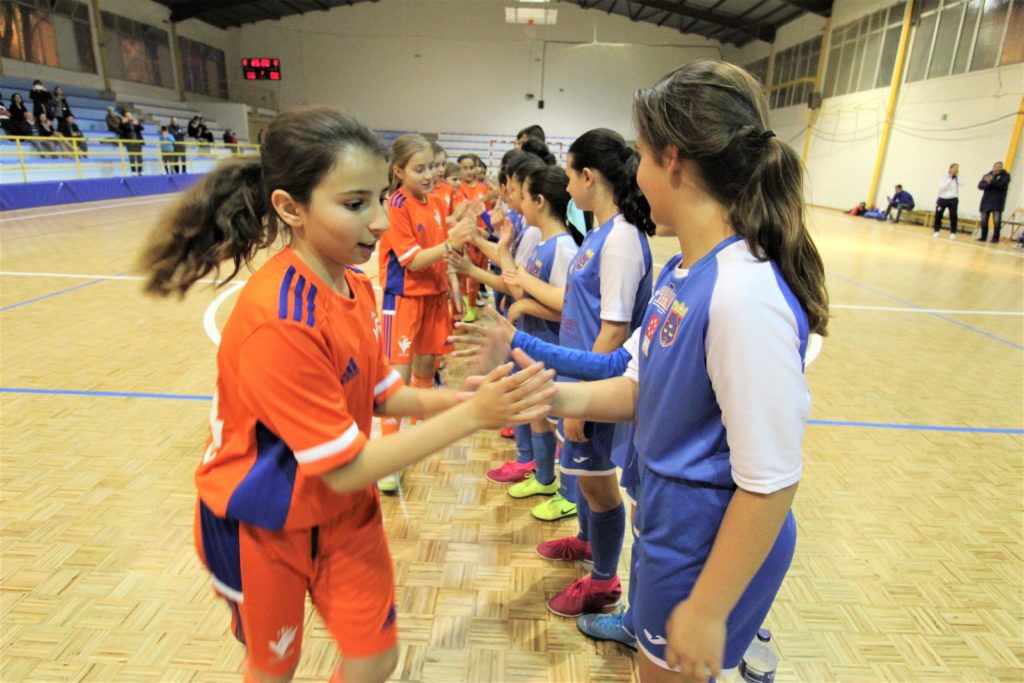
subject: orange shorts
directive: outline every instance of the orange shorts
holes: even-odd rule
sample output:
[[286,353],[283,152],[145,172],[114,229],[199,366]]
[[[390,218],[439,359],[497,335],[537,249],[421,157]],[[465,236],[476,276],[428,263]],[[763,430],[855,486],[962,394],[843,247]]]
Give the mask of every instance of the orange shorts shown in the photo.
[[444,355],[454,350],[447,340],[453,330],[453,321],[446,294],[408,297],[386,294],[383,298],[383,344],[391,364],[411,364],[413,355]]
[[308,590],[314,605],[343,656],[361,658],[379,655],[397,644],[397,635],[393,567],[388,548],[377,498],[360,512],[356,520],[351,514],[311,529],[270,531],[214,515],[201,501],[197,506],[195,537],[199,557],[211,573],[215,591],[226,599],[232,611],[232,627],[235,637],[246,645],[248,666],[279,677],[293,671],[299,663],[303,632],[305,596]]

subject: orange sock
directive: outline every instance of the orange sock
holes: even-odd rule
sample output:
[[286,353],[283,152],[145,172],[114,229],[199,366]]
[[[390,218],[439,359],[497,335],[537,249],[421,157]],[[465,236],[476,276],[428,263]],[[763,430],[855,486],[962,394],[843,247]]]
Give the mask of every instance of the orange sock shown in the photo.
[[[413,373],[410,382],[410,386],[413,388],[429,389],[433,387],[434,383],[432,376],[424,377]],[[415,425],[422,417],[420,416],[410,418],[410,424]]]
[[386,436],[399,432],[401,422],[399,418],[393,418],[387,417],[385,418],[381,418],[381,430],[382,436]]

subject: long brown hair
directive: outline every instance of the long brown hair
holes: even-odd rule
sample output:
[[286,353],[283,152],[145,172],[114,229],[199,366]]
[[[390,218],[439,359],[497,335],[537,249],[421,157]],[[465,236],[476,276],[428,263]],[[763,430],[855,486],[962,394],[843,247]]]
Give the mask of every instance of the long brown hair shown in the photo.
[[636,92],[632,111],[638,134],[659,158],[669,146],[677,148],[681,157],[695,161],[708,192],[727,209],[733,229],[744,238],[756,258],[774,261],[807,314],[810,331],[825,335],[829,316],[823,261],[806,227],[802,163],[794,150],[768,130],[767,102],[757,81],[742,68],[718,60],[698,60],[673,71],[653,87]]
[[425,138],[418,134],[407,134],[397,137],[392,144],[391,151],[390,184],[390,191],[394,192],[401,186],[402,181],[394,171],[396,167],[404,170],[412,157],[421,152],[427,151],[434,152],[431,143]]
[[139,267],[147,276],[144,287],[148,293],[164,296],[174,293],[182,295],[198,280],[212,272],[218,274],[222,261],[232,260],[233,270],[220,284],[230,281],[244,264],[249,266],[258,251],[274,244],[279,234],[289,234],[289,229],[272,208],[269,195],[276,189],[283,189],[299,204],[308,204],[313,190],[350,149],[361,149],[387,160],[387,150],[375,134],[351,116],[330,108],[302,108],[288,111],[278,116],[266,128],[259,156],[244,156],[224,161],[192,188],[186,191],[164,215],[151,235],[139,259]]

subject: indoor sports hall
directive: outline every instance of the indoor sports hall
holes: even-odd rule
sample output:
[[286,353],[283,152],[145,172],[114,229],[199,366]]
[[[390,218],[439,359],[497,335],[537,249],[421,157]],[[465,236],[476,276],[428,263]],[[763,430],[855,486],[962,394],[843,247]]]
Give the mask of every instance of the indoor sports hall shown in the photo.
[[[279,113],[313,104],[345,109],[373,130],[388,147],[403,134],[418,133],[445,148],[449,160],[476,154],[494,185],[504,156],[527,126],[540,125],[558,166],[566,167],[573,140],[593,128],[611,128],[634,145],[633,96],[687,63],[708,58],[741,66],[761,82],[775,142],[790,146],[803,164],[806,223],[823,261],[831,316],[826,337],[811,335],[802,362],[812,402],[802,441],[802,474],[792,508],[797,530],[796,554],[764,623],[777,661],[775,681],[1019,681],[1024,679],[1024,178],[1020,163],[1024,114],[1024,2],[1018,0],[391,0],[0,0],[0,96],[5,116],[0,145],[0,681],[242,681],[247,654],[195,548],[196,475],[211,428],[218,344],[245,283],[285,245],[279,241],[225,285],[207,275],[183,299],[146,296],[138,260],[151,232],[179,196],[219,166],[259,152],[264,132]],[[517,455],[515,442],[485,428],[405,469],[397,492],[379,497],[394,573],[398,660],[387,680],[416,682],[640,681],[641,650],[583,636],[575,620],[552,613],[545,601],[589,571],[584,564],[540,558],[537,543],[577,533],[576,515],[547,523],[530,517],[538,498],[516,499],[486,474]],[[327,681],[339,663],[338,645],[307,598],[296,681]],[[649,238],[655,280],[681,247],[675,236]],[[451,386],[475,371],[468,360],[448,359],[439,375]],[[632,539],[628,524],[618,568],[626,601]],[[42,133],[35,106],[59,119],[64,135]],[[377,253],[361,267],[382,297]]]

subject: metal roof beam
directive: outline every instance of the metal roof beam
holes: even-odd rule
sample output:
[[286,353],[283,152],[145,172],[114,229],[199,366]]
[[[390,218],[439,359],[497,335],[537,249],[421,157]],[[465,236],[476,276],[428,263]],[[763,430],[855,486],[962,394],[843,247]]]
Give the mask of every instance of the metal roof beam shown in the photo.
[[708,11],[688,6],[681,3],[675,3],[664,0],[632,0],[653,9],[671,12],[682,17],[687,17],[700,20],[726,28],[730,28],[751,38],[763,40],[767,42],[773,42],[775,38],[775,26],[763,24],[749,24],[741,21],[736,17]]

